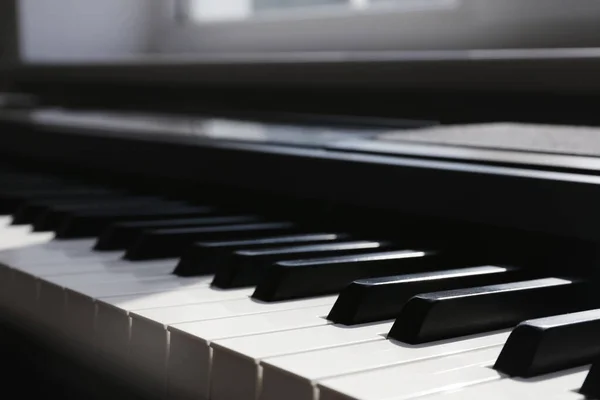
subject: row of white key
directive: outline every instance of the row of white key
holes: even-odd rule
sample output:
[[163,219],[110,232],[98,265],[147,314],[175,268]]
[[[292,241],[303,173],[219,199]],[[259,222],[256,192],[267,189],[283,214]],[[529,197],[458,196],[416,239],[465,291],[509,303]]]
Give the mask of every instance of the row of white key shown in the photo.
[[[127,364],[122,370],[133,371],[132,378],[140,378],[148,389],[159,389],[166,376],[166,365],[168,332],[158,317],[152,320],[149,329],[144,329],[143,322],[136,324],[138,334],[132,337],[131,313],[135,310],[166,310],[166,318],[184,322],[189,320],[218,319],[243,315],[262,314],[285,310],[310,309],[326,304],[317,314],[326,312],[332,305],[334,297],[312,299],[271,305],[250,300],[251,289],[225,291],[209,288],[207,284],[213,277],[183,279],[168,275],[175,265],[175,260],[164,262],[122,262],[112,254],[90,252],[91,241],[48,242],[50,235],[44,244],[0,253],[0,260],[11,266],[9,279],[13,304],[18,304],[28,317],[54,332],[73,342],[90,348],[103,359]],[[23,233],[23,227],[4,226],[6,233],[11,235],[17,230]],[[311,314],[318,323],[326,323],[325,319],[317,319],[317,315]],[[140,275],[129,271],[136,268],[144,273]],[[169,307],[179,306],[175,315]],[[267,323],[263,329],[273,330]],[[148,363],[139,361],[148,358]],[[192,308],[184,307],[193,304]]]
[[[385,335],[391,326],[390,322],[351,327],[334,326],[324,318],[333,303],[335,296],[268,304],[249,299],[252,289],[218,290],[208,287],[211,277],[184,279],[168,275],[177,261],[135,262],[122,261],[116,253],[91,253],[91,241],[48,242],[52,235],[27,234],[23,227],[13,227],[3,224],[0,237],[11,237],[14,245],[25,244],[23,248],[0,251],[0,261],[12,267],[1,269],[3,279],[10,278],[12,300],[22,301],[29,316],[43,322],[58,334],[88,348],[93,357],[115,367],[115,371],[151,392],[168,394],[169,398],[260,399],[278,399],[284,396],[299,400],[320,399],[370,399],[428,397],[451,395],[446,391],[463,387],[481,390],[489,385],[512,382],[490,368],[508,335],[503,332],[419,346],[411,346],[386,340]],[[399,378],[404,376],[407,383],[401,384]]]

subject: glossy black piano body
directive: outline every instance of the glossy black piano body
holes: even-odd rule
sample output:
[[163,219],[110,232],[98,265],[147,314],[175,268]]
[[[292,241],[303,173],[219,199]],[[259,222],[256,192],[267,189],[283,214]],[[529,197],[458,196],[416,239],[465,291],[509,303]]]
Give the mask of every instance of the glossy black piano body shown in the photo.
[[[381,84],[367,88],[306,90],[281,84],[265,88],[194,84],[193,89],[180,85],[153,86],[143,81],[125,82],[137,68],[124,69],[111,78],[105,71],[55,67],[18,73],[11,87],[36,95],[38,103],[34,108],[0,109],[0,151],[3,163],[125,186],[152,193],[169,193],[192,199],[209,200],[235,208],[259,210],[272,217],[298,219],[322,228],[351,229],[379,238],[393,238],[408,243],[424,240],[449,248],[471,249],[498,262],[513,262],[548,273],[565,273],[590,280],[596,279],[600,218],[600,165],[594,155],[548,153],[472,148],[467,152],[455,146],[401,144],[372,139],[385,132],[461,122],[514,121],[594,124],[598,122],[593,109],[594,95],[574,93],[555,95],[531,90],[516,94],[494,89],[479,93],[440,90],[429,93],[403,89],[383,90]],[[367,95],[376,100],[365,110],[366,117],[356,117],[350,94],[355,98]],[[261,131],[259,137],[243,138],[249,128]],[[127,128],[132,119],[152,128]],[[333,138],[322,133],[332,131],[341,134]],[[198,131],[185,128],[198,123]],[[56,106],[66,107],[64,111],[51,110]]]

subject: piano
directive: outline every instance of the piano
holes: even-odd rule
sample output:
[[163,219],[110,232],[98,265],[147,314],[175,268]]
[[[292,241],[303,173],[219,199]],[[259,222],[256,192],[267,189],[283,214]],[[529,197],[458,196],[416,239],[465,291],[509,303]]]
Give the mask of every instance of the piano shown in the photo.
[[[71,363],[70,378],[78,382],[81,369],[129,389],[132,396],[151,399],[271,400],[530,399],[578,400],[600,398],[600,300],[598,290],[600,227],[600,136],[592,81],[587,92],[539,92],[537,85],[558,71],[547,70],[523,92],[502,91],[494,77],[507,72],[502,66],[483,59],[492,88],[481,92],[366,90],[359,85],[351,90],[274,87],[263,89],[196,82],[190,87],[177,79],[187,67],[156,66],[153,75],[135,66],[29,66],[8,73],[10,83],[0,113],[0,300],[2,323],[30,341],[16,349],[48,349]],[[528,67],[516,61],[515,79],[526,81]],[[373,101],[362,108],[351,102],[370,94]],[[437,66],[451,71],[457,65],[447,59]],[[308,67],[310,81],[317,76],[319,66]],[[277,74],[295,74],[284,64]]]

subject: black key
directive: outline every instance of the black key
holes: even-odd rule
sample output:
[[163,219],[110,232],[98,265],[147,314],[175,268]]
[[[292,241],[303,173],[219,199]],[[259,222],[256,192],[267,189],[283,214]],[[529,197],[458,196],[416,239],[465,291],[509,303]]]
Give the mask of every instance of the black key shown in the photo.
[[36,191],[42,189],[52,190],[58,188],[65,188],[75,186],[84,186],[80,184],[71,184],[61,180],[55,179],[46,179],[20,178],[17,177],[9,179],[4,179],[0,180],[2,192],[8,191],[19,190],[25,191],[26,190],[34,190]]
[[63,182],[60,178],[53,176],[41,174],[37,174],[29,173],[21,171],[4,171],[0,173],[0,182],[5,183],[3,182],[20,181],[26,180],[35,181],[42,181]]
[[583,310],[593,308],[593,303],[587,290],[589,285],[581,281],[555,278],[541,279],[463,289],[420,294],[412,298],[404,305],[389,334],[390,338],[409,343],[414,344],[484,332],[511,327],[527,319]]
[[36,203],[38,207],[38,215],[33,223],[33,231],[44,231],[57,229],[61,222],[65,218],[71,213],[83,211],[93,211],[112,210],[122,208],[140,207],[149,205],[154,206],[157,204],[162,204],[162,200],[155,197],[119,197],[105,199],[103,198],[98,201],[92,199],[86,198],[71,200],[65,200],[57,199]]
[[273,222],[269,223],[246,224],[204,227],[153,230],[143,232],[139,238],[129,247],[125,254],[125,258],[131,260],[142,260],[166,258],[178,256],[187,246],[196,241],[206,241],[230,239],[246,239],[257,238],[274,234],[290,231],[295,227],[291,222]]
[[253,286],[258,284],[269,266],[273,263],[279,261],[330,256],[334,255],[339,256],[364,253],[384,249],[390,246],[388,243],[372,241],[354,241],[286,247],[261,249],[238,250],[228,257],[223,258],[217,267],[213,283],[216,287],[227,288]]
[[100,189],[87,186],[77,186],[73,187],[69,186],[62,186],[59,185],[51,187],[36,187],[18,188],[0,191],[0,210],[5,213],[14,212],[19,205],[25,200],[40,197],[58,197],[67,195],[71,193],[80,193],[84,191],[100,190]]
[[352,281],[365,278],[386,276],[402,273],[412,273],[440,269],[442,265],[448,266],[451,260],[447,259],[436,252],[425,250],[398,250],[400,251],[377,252],[366,254],[313,259],[282,261],[269,266],[253,294],[254,298],[264,301],[274,301],[327,294],[339,292]]
[[[222,265],[223,259],[236,250],[269,248],[276,245],[297,244],[308,244],[328,242],[345,239],[349,236],[344,234],[328,233],[313,233],[311,234],[296,234],[268,237],[263,237],[252,239],[233,240],[202,242],[193,243],[185,252],[181,258],[174,272],[176,274],[182,276],[187,276],[202,275],[217,272],[216,265]],[[213,285],[220,287],[218,282],[213,281]]]
[[160,220],[128,222],[123,222],[114,224],[106,228],[99,237],[94,248],[96,250],[113,250],[124,249],[132,243],[135,238],[145,230],[201,226],[234,224],[255,222],[260,220],[260,217],[253,215],[238,215],[236,216],[221,216]]
[[12,178],[0,179],[0,184],[3,184],[2,189],[0,192],[0,198],[5,192],[18,191],[38,191],[42,190],[47,191],[55,191],[62,188],[64,189],[86,187],[91,188],[96,186],[92,184],[48,178],[16,177]]
[[0,183],[4,184],[8,184],[17,183],[15,184],[25,183],[33,187],[38,187],[42,185],[46,184],[46,186],[62,184],[63,185],[67,184],[65,180],[57,177],[45,175],[41,175],[17,173],[0,174]]
[[164,201],[158,198],[152,197],[131,198],[127,197],[122,199],[107,200],[95,203],[89,199],[82,199],[80,203],[62,204],[50,207],[39,215],[33,224],[33,231],[44,231],[57,230],[59,226],[63,223],[65,219],[75,213],[94,213],[113,212],[113,210],[141,209],[156,208],[166,205]]
[[422,293],[501,283],[517,280],[523,275],[520,270],[511,267],[491,266],[477,266],[474,267],[386,277],[358,280],[352,283],[342,290],[327,318],[333,322],[350,325],[395,318],[399,314],[402,307],[412,296]]
[[72,193],[59,197],[44,197],[36,198],[22,202],[13,214],[12,225],[32,224],[41,215],[52,206],[74,204],[86,204],[110,201],[113,199],[122,199],[125,195],[110,190],[100,189],[83,192],[78,194]]
[[20,181],[25,179],[28,180],[41,181],[64,182],[63,178],[57,176],[44,173],[12,169],[9,165],[8,170],[4,170],[0,174],[0,180],[16,180]]
[[154,204],[162,204],[163,200],[153,196],[148,196],[108,195],[107,196],[87,197],[81,197],[65,199],[44,199],[34,200],[24,203],[23,207],[28,215],[33,217],[32,221],[35,230],[50,230],[55,229],[61,219],[65,217],[69,212],[74,212],[84,210],[96,210],[113,209],[123,207],[135,207],[139,205]]
[[581,389],[580,388],[580,393],[584,395],[588,398],[600,398],[600,359],[597,359],[591,368]]
[[96,211],[86,211],[71,213],[63,220],[56,232],[56,237],[61,239],[70,238],[76,238],[97,236],[108,226],[112,223],[120,221],[133,221],[156,220],[168,218],[187,218],[205,215],[213,211],[211,208],[174,204],[166,204],[162,205],[147,205],[140,207],[134,207],[110,210]]
[[9,173],[5,174],[0,174],[0,182],[3,188],[25,188],[29,187],[34,189],[37,188],[51,188],[59,186],[83,186],[88,184],[84,182],[57,176],[41,174],[21,173]]
[[537,319],[524,322],[518,325],[512,332],[504,346],[494,366],[496,370],[511,376],[530,377],[588,364],[600,355],[600,309],[585,311]]

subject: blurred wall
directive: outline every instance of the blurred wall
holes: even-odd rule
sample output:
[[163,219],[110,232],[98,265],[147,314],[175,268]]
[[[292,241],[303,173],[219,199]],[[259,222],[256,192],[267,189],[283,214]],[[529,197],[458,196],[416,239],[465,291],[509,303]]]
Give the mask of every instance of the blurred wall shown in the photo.
[[[149,49],[149,31],[153,14],[152,9],[161,0],[9,0],[18,3],[18,12],[20,48],[21,58],[25,61],[51,61],[55,60],[68,61],[103,59],[141,54]],[[8,0],[0,0],[1,4]]]

